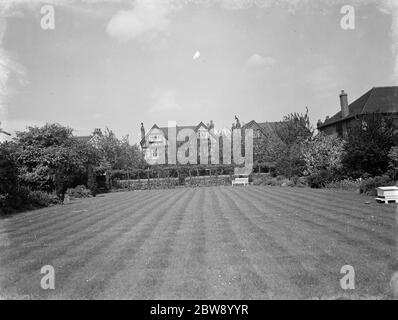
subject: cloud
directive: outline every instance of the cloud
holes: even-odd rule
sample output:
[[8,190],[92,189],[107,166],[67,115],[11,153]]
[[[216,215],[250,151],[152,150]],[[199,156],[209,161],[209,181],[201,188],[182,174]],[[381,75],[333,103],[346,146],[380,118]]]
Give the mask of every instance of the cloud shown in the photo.
[[154,93],[151,99],[151,106],[150,111],[154,113],[159,112],[166,112],[171,111],[180,110],[181,108],[177,101],[177,95],[176,91],[171,89],[166,89],[168,90],[157,91]]
[[120,10],[112,17],[107,26],[106,31],[112,37],[125,41],[138,38],[149,33],[153,35],[164,31],[170,23],[170,17],[171,13],[177,10],[181,6],[175,6],[171,1],[165,0],[138,0],[133,3],[132,9],[128,10]]
[[253,55],[249,57],[246,63],[248,67],[269,67],[273,66],[276,62],[276,60],[272,57],[262,56],[258,54],[253,54]]
[[262,8],[278,5],[284,5],[290,8],[295,8],[304,3],[307,3],[308,0],[137,0],[132,2],[131,8],[127,10],[120,10],[111,18],[107,25],[106,30],[109,36],[116,38],[123,41],[135,40],[145,35],[150,37],[157,34],[164,32],[170,24],[172,15],[185,7],[190,3],[206,7],[218,6],[223,9],[230,10],[240,10],[255,6]]
[[[382,12],[391,16],[392,20],[391,29],[391,34],[392,40],[391,49],[393,53],[394,64],[394,68],[392,72],[392,79],[397,86],[398,84],[398,0],[351,0],[351,4],[356,10],[361,6],[374,5]],[[227,9],[242,9],[253,6],[265,8],[273,6],[278,6],[287,8],[291,12],[303,7],[311,5],[311,1],[305,0],[217,0],[220,6],[221,7]],[[322,0],[322,5],[326,6],[343,5],[347,4],[345,0],[336,0],[332,1],[328,0]]]

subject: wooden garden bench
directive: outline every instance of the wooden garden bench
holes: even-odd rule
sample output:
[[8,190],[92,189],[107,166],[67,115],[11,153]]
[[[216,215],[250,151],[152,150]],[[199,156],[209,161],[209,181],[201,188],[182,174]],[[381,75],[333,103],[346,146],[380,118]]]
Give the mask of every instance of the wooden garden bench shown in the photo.
[[232,186],[241,184],[242,185],[246,186],[249,185],[249,178],[234,178],[236,179],[232,180]]

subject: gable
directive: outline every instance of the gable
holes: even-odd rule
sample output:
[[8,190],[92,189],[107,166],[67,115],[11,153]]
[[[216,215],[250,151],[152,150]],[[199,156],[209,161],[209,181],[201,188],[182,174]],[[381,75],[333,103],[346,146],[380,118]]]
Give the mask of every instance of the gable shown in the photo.
[[[193,132],[204,131],[208,132],[209,130],[207,126],[202,122],[201,121],[198,125],[194,126],[177,126],[176,129],[177,136],[181,130],[188,129],[192,130]],[[154,125],[148,133],[148,134],[154,129],[158,129],[162,134],[165,139],[168,140],[168,127],[159,127],[156,125]],[[148,135],[145,136],[145,141],[149,140],[148,139]]]
[[259,132],[266,137],[272,134],[276,134],[276,130],[280,122],[268,122],[258,123],[254,120],[253,120],[243,126],[242,129],[253,129],[254,131],[254,137],[260,137],[260,135],[256,134],[256,131]]
[[[155,124],[154,124],[150,130],[146,133],[145,137],[141,140],[140,144],[143,145],[151,140],[151,138],[152,136],[154,140],[158,141],[163,140],[163,138],[167,139],[164,134],[164,131]],[[158,135],[159,137],[159,138],[157,137]],[[156,135],[156,139],[155,137]]]

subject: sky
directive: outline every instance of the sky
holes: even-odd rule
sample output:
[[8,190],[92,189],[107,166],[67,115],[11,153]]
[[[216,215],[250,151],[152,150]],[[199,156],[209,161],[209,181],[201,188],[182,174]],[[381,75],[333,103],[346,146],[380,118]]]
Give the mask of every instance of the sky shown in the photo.
[[[120,137],[128,134],[132,143],[138,142],[141,121],[147,131],[154,125],[167,126],[167,121],[176,121],[178,125],[192,125],[213,120],[217,128],[230,127],[236,114],[243,123],[253,120],[261,122],[282,120],[283,116],[293,112],[305,112],[307,106],[312,124],[339,111],[339,94],[344,88],[351,102],[375,86],[392,86],[398,84],[398,1],[289,0],[143,0],[121,1],[114,0],[56,1],[12,1],[0,0],[0,115],[1,127],[11,133],[29,126],[55,122],[74,128],[76,135],[88,135],[96,128],[110,128]],[[341,7],[351,5],[355,11],[355,28],[347,31],[341,27]],[[41,22],[46,12],[40,12],[46,3],[54,8],[54,29],[43,29]]]

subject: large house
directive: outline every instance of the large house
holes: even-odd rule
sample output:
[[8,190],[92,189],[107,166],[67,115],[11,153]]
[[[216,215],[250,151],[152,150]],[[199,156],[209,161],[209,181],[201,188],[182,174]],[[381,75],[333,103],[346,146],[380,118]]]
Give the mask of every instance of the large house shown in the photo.
[[329,134],[336,134],[340,136],[346,136],[349,129],[356,124],[361,122],[363,116],[371,114],[379,114],[386,117],[394,119],[398,126],[398,87],[394,86],[395,87],[374,87],[350,104],[348,104],[348,99],[347,94],[343,90],[340,95],[340,111],[331,117],[327,117],[324,122],[318,121],[317,127],[319,131]]
[[100,128],[95,128],[92,134],[88,136],[75,136],[75,139],[82,142],[87,142],[94,146],[98,146],[99,140],[102,136],[102,132]]
[[[145,159],[149,163],[155,163],[159,160],[162,155],[161,151],[166,150],[167,143],[169,139],[168,135],[169,133],[169,127],[160,127],[156,124],[153,125],[150,130],[146,133],[142,122],[141,127],[141,137],[140,146],[144,154]],[[202,122],[198,122],[200,123],[196,125],[186,126],[176,126],[176,136],[182,130],[186,129],[190,129],[196,134],[198,139],[209,139],[211,133],[211,129],[215,127],[212,123],[207,125]]]
[[[158,125],[154,124],[146,134],[143,124],[141,122],[141,137],[140,146],[148,163],[156,163],[162,155],[160,150],[165,150],[169,139],[168,134],[168,127],[159,127]],[[231,129],[252,129],[254,141],[262,137],[267,137],[271,134],[275,134],[276,123],[268,122],[259,123],[253,120],[245,124],[241,125],[238,118],[235,116],[236,122],[233,124]],[[211,138],[216,136],[213,133],[214,125],[212,120],[209,124],[204,124],[201,120],[197,125],[185,126],[177,126],[176,129],[177,136],[179,132],[184,129],[191,129],[197,137],[198,143],[200,139],[209,139],[211,142]],[[198,158],[198,163],[200,162],[200,158]]]

